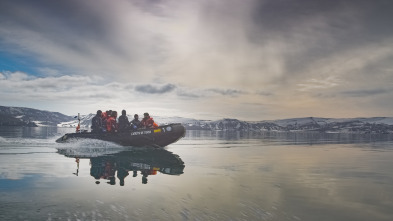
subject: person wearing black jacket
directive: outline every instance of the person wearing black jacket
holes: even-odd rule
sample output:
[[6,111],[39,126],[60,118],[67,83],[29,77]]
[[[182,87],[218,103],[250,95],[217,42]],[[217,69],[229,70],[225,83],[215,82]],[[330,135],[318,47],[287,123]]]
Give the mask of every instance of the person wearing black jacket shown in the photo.
[[138,118],[139,118],[138,114],[136,114],[135,113],[134,118],[131,122],[131,127],[134,129],[138,129],[140,126],[140,122]]
[[98,110],[96,115],[92,118],[92,127],[91,125],[92,132],[97,133],[102,132],[103,130],[103,125],[101,115],[102,115],[102,111],[100,110]]
[[121,131],[126,131],[129,127],[130,123],[127,116],[126,115],[126,110],[122,110],[122,114],[118,119],[118,130]]

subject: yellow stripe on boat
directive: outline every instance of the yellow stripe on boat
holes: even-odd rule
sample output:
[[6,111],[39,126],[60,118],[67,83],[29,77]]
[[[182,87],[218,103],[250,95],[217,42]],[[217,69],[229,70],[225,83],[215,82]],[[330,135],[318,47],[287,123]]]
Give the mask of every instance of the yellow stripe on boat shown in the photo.
[[155,133],[161,132],[161,129],[155,129],[154,132]]

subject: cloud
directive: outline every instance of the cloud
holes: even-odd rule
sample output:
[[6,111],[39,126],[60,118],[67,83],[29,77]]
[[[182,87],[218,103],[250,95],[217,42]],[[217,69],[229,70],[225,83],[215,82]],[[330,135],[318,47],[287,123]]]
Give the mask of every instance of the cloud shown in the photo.
[[161,85],[163,86],[157,85],[153,85],[150,84],[146,85],[139,85],[135,86],[135,91],[144,93],[153,94],[162,94],[167,93],[173,91],[176,87],[175,85],[171,84]]
[[[171,116],[175,114],[181,116],[192,116],[197,112],[205,117],[209,115],[209,109],[213,111],[213,116],[210,112],[210,118],[216,119],[220,114],[231,115],[231,110],[238,109],[236,99],[245,92],[233,89],[191,89],[187,87],[171,84],[148,84],[144,85],[136,84],[131,84],[127,82],[108,82],[104,81],[100,78],[94,78],[86,76],[66,76],[34,77],[18,72],[9,72],[5,73],[0,73],[4,77],[0,79],[0,95],[2,104],[21,106],[26,106],[34,108],[56,111],[67,114],[74,114],[78,112],[85,113],[94,112],[97,108],[118,110],[125,109],[138,113],[142,113],[145,111],[155,112],[159,111],[160,115]],[[225,101],[229,105],[224,111],[220,111],[221,105],[216,105],[218,101]]]
[[[246,93],[242,91],[231,89],[208,89],[196,90],[185,87],[172,84],[135,84],[112,81],[107,82],[100,78],[75,75],[71,76],[67,75],[60,76],[40,77],[36,77],[20,72],[0,72],[0,93],[9,95],[3,97],[23,99],[25,97],[29,97],[35,99],[43,99],[54,100],[62,98],[67,99],[80,98],[78,99],[99,98],[112,98],[125,95],[131,96],[133,91],[141,93],[154,95],[161,94],[168,94],[175,91],[172,95],[194,97],[213,97],[218,95],[231,96],[235,96]],[[142,95],[134,95],[135,98]],[[105,96],[100,96],[105,94]]]
[[3,79],[0,79],[0,83],[2,87],[2,91],[19,92],[24,92],[28,93],[32,91],[43,91],[48,92],[53,90],[56,91],[63,91],[71,88],[80,87],[90,84],[94,84],[96,82],[100,82],[95,78],[84,76],[70,76],[48,77],[42,78],[29,75],[25,73],[19,72],[2,72]]
[[84,94],[93,94],[100,90],[99,82],[96,79],[85,76],[70,76],[48,77],[43,78],[37,77],[33,77],[24,73],[18,72],[7,72],[2,74],[4,78],[0,80],[0,85],[1,87],[0,92],[2,95],[2,99],[13,100],[13,99],[20,100],[55,100],[63,98],[71,99],[74,98],[83,98]]
[[379,89],[363,90],[357,90],[345,91],[341,92],[342,95],[352,97],[360,97],[373,96],[382,94],[389,93],[393,92],[393,89],[387,90],[389,89],[382,89],[383,88]]
[[[123,104],[135,108],[134,103],[156,108],[175,106],[189,113],[197,109],[199,113],[232,111],[227,113],[247,117],[261,118],[258,106],[271,107],[263,109],[263,118],[274,118],[280,115],[313,115],[320,113],[323,108],[333,113],[334,102],[360,105],[358,98],[361,94],[387,96],[388,101],[392,96],[388,89],[385,93],[379,88],[391,88],[393,51],[391,50],[393,31],[390,27],[392,16],[393,4],[387,1],[324,1],[317,4],[312,0],[297,1],[251,0],[237,0],[217,1],[203,0],[187,1],[165,0],[157,1],[119,0],[115,3],[102,0],[70,1],[28,0],[0,1],[0,57],[25,67],[24,71],[7,72],[7,65],[0,77],[2,101],[29,99],[36,102],[65,100],[70,101],[83,100],[90,103],[105,102],[109,105]],[[385,107],[371,109],[364,105],[364,115],[377,113]],[[140,95],[153,96],[165,94],[151,103],[142,99]],[[244,110],[244,103],[261,105],[249,105],[250,110]],[[344,111],[349,112],[359,108],[348,108]],[[29,68],[35,70],[27,74]]]
[[273,96],[274,94],[275,93],[267,91],[261,90],[257,90],[255,93],[262,96]]
[[[102,0],[94,1],[59,1],[56,5],[47,0],[41,0],[36,4],[26,1],[20,1],[3,2],[0,13],[1,19],[5,21],[0,28],[1,40],[13,53],[30,54],[44,66],[38,68],[39,73],[51,76],[63,73],[67,75],[74,74],[76,69],[82,75],[97,76],[118,81],[131,80],[136,83],[147,84],[153,80],[194,87],[198,84],[205,88],[222,87],[226,88],[245,87],[254,89],[271,84],[287,86],[300,78],[310,78],[314,75],[321,75],[325,69],[331,68],[334,60],[321,64],[320,62],[369,44],[361,35],[380,40],[384,40],[391,32],[382,28],[386,21],[375,14],[378,9],[385,17],[387,5],[382,6],[364,1],[353,3],[346,1],[325,2],[317,4],[309,0],[300,3],[290,2],[248,0],[210,1],[205,0],[189,1],[132,1],[120,0],[113,4]],[[346,58],[342,56],[344,61],[353,56],[348,53]],[[373,15],[368,20],[366,15]],[[367,32],[372,28],[375,32]]]
[[334,76],[330,76],[325,79],[315,79],[315,78],[307,80],[305,83],[302,83],[298,84],[299,89],[297,90],[302,91],[306,91],[315,90],[326,89],[338,86],[339,84],[339,79],[336,79],[338,78]]
[[179,88],[177,91],[177,95],[181,98],[183,97],[184,98],[190,98],[194,99],[203,97],[206,95],[204,95],[199,91],[200,92],[194,91],[188,91],[184,89]]
[[208,89],[205,91],[210,92],[221,95],[228,96],[235,96],[246,93],[243,91],[232,89]]
[[[184,83],[190,86],[194,81],[214,87],[218,85],[229,87],[242,81],[247,84],[260,74],[259,68],[274,72],[281,69],[279,63],[267,56],[263,60],[260,56],[274,53],[274,44],[258,47],[247,40],[249,32],[253,27],[249,25],[249,13],[255,1],[238,2],[240,1],[212,2],[203,0],[178,2],[174,1],[129,1],[121,0],[114,4],[103,1],[61,1],[57,4],[47,1],[32,5],[29,1],[21,1],[5,3],[2,19],[6,21],[0,29],[1,38],[14,53],[24,54],[29,53],[44,67],[38,69],[42,74],[53,75],[57,69],[70,75],[74,69],[91,76],[96,75],[117,80],[131,79],[137,82],[146,83],[156,78],[167,82]],[[238,71],[243,72],[243,77],[238,76]]]
[[247,94],[247,92],[240,90],[233,89],[213,88],[201,88],[196,90],[194,89],[189,89],[185,87],[179,87],[177,91],[177,95],[181,97],[192,98],[198,98],[219,97],[225,96],[232,97],[236,97],[243,94]]

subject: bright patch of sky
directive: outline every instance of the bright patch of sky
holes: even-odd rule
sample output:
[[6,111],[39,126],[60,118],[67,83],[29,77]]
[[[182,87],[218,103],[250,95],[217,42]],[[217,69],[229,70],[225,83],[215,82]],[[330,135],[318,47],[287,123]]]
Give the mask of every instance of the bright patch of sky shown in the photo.
[[57,1],[43,0],[0,1],[0,105],[29,107],[60,112],[71,115],[78,113],[93,113],[98,109],[126,110],[130,113],[142,113],[148,111],[153,115],[180,116],[204,119],[213,119],[228,117],[246,120],[262,120],[295,117],[355,117],[392,116],[393,101],[393,30],[391,26],[393,1],[345,0],[316,1],[312,0],[295,1],[291,0],[199,0],[187,1],[165,0],[120,0],[116,1],[94,0],[61,0]]

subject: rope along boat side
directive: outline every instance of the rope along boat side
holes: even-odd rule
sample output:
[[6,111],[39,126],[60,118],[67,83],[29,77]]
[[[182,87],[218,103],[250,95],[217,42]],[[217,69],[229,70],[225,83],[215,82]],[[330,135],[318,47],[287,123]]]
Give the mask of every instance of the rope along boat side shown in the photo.
[[56,140],[57,143],[62,143],[67,142],[72,140],[83,139],[95,139],[112,142],[119,144],[123,146],[130,146],[139,147],[148,146],[163,147],[168,145],[177,141],[181,138],[185,136],[186,131],[184,126],[180,124],[171,124],[167,125],[164,125],[157,128],[153,128],[133,130],[121,132],[94,133],[90,132],[68,133]]

